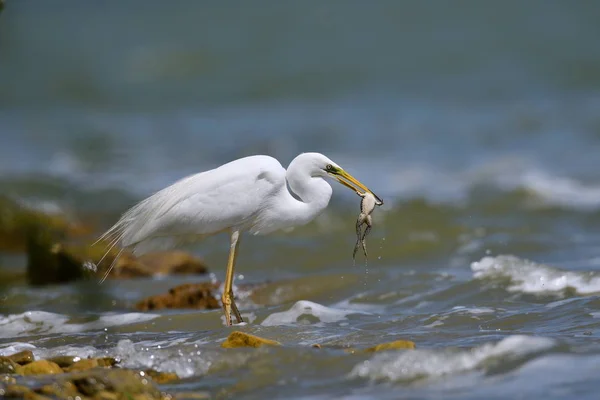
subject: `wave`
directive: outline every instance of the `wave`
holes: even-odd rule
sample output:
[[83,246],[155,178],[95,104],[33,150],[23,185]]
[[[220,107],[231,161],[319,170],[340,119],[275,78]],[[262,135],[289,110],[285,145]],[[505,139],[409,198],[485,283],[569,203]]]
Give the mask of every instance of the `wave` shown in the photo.
[[462,374],[473,371],[486,371],[508,361],[513,365],[519,361],[524,362],[532,356],[552,349],[558,344],[554,339],[516,335],[505,338],[496,343],[489,343],[470,349],[419,349],[407,351],[397,351],[381,353],[356,365],[350,373],[350,378],[362,378],[377,381],[408,382],[420,379],[428,379],[451,375]]
[[310,324],[321,325],[327,323],[335,323],[346,319],[348,315],[355,314],[368,314],[367,312],[358,310],[340,309],[327,307],[313,302],[303,300],[297,302],[287,311],[275,313],[268,316],[260,325],[267,326],[289,325],[304,324],[306,325]]
[[60,314],[42,311],[28,311],[23,313],[4,316],[0,316],[0,338],[9,338],[26,336],[56,334],[59,333],[71,333],[94,330],[101,330],[108,327],[119,326],[148,321],[158,317],[158,315],[141,313],[131,313],[108,315],[104,315],[93,321],[82,323],[76,323],[70,322],[70,317]]
[[506,289],[512,292],[517,292],[537,294],[563,294],[567,290],[572,290],[581,295],[600,293],[600,273],[594,272],[565,271],[560,269],[509,255],[501,255],[496,257],[486,256],[479,261],[471,263],[471,268],[476,279],[508,279],[509,283]]

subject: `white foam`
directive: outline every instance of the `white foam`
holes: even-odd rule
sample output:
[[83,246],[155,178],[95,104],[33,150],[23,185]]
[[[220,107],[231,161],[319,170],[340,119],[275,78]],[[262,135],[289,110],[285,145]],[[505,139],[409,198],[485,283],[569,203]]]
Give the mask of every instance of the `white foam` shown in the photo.
[[555,340],[544,338],[515,335],[506,338],[496,343],[490,343],[467,350],[443,349],[421,349],[378,353],[373,357],[356,365],[350,373],[350,378],[365,378],[371,380],[407,381],[425,378],[434,378],[447,375],[462,374],[470,371],[485,370],[488,363],[493,360],[506,359],[512,360],[524,358],[533,354],[540,353],[550,349],[556,345]]
[[303,300],[297,302],[287,311],[270,314],[260,325],[267,326],[306,324],[315,324],[314,320],[317,319],[316,324],[333,323],[345,320],[348,315],[355,314],[367,314],[366,312],[358,310],[339,309],[327,307],[310,301]]
[[188,344],[186,336],[179,339],[141,341],[135,343],[127,339],[119,341],[114,347],[101,349],[91,346],[78,347],[69,345],[49,348],[43,348],[19,342],[9,344],[0,350],[0,355],[10,355],[22,350],[31,350],[37,359],[44,359],[59,356],[77,356],[81,358],[96,357],[112,357],[118,360],[120,366],[137,369],[152,369],[162,372],[176,372],[181,378],[205,374],[214,363],[227,362],[239,364],[245,362],[247,356],[227,355],[232,358],[225,359],[216,351],[203,349],[204,341],[196,341]]
[[5,316],[0,316],[0,338],[6,338],[17,337],[25,335],[38,335],[62,333],[69,333],[100,329],[116,326],[148,321],[158,317],[156,314],[138,313],[133,313],[106,315],[102,316],[96,320],[84,323],[71,323],[70,318],[64,315],[42,311],[28,311],[24,313]]
[[487,278],[510,278],[510,283],[507,289],[514,292],[535,293],[559,293],[568,288],[574,289],[580,294],[600,293],[600,275],[595,272],[581,272],[567,271],[508,255],[502,255],[495,257],[484,257],[480,261],[471,263],[471,268],[474,273],[474,277],[478,279]]

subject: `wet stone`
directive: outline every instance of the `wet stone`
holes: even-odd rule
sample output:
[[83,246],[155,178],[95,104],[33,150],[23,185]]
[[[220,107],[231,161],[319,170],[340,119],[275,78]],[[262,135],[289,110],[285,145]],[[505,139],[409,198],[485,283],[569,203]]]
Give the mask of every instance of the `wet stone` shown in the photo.
[[173,382],[179,380],[179,379],[178,375],[174,373],[164,372],[160,372],[153,370],[147,370],[143,372],[152,379],[155,383],[159,384],[163,384]]
[[12,384],[16,383],[16,379],[12,375],[4,374],[5,375],[0,375],[0,384]]
[[0,356],[0,374],[21,374],[22,368],[21,366],[8,357]]
[[82,371],[94,368],[108,368],[113,366],[117,364],[117,361],[113,358],[105,357],[107,358],[97,358],[81,359],[73,363],[69,366],[64,368],[66,372]]
[[256,348],[260,347],[264,345],[275,346],[282,345],[278,342],[273,340],[263,338],[242,332],[236,331],[230,334],[225,342],[222,343],[221,347],[225,348],[229,348],[250,347]]
[[64,372],[56,363],[46,360],[38,360],[21,367],[21,371],[22,375],[32,375],[55,374],[59,374]]
[[114,369],[94,369],[77,373],[69,378],[82,395],[90,397],[115,398],[106,392],[111,393],[119,394],[118,398],[126,398],[129,396],[136,399],[162,399],[161,393],[153,383],[151,379],[135,371],[116,368]]
[[48,361],[54,362],[62,368],[67,368],[69,367],[75,363],[81,360],[81,358],[76,356],[57,356],[55,357],[49,358]]
[[7,386],[4,390],[3,388],[4,393],[3,398],[31,398],[36,395],[32,390],[25,386],[13,384]]
[[18,364],[23,365],[33,362],[35,358],[33,354],[30,350],[25,350],[8,356],[8,358]]

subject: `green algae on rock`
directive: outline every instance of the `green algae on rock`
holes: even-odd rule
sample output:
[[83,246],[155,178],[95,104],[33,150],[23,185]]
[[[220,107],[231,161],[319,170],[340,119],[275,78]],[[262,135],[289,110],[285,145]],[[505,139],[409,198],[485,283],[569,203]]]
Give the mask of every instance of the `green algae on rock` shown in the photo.
[[35,375],[56,374],[60,374],[64,372],[57,364],[47,360],[38,360],[27,364],[21,367],[21,375]]
[[415,349],[415,343],[411,341],[405,340],[398,340],[396,341],[379,344],[375,346],[365,349],[365,352],[375,352],[391,350],[406,349]]
[[274,340],[263,338],[240,331],[236,331],[231,333],[225,341],[221,345],[222,348],[230,348],[249,347],[256,348],[260,347],[264,345],[273,346],[279,346],[282,344]]

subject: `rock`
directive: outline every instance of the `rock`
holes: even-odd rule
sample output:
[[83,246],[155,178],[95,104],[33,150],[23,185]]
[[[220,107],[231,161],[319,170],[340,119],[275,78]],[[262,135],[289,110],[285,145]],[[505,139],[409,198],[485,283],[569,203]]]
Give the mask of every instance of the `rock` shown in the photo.
[[62,215],[49,215],[42,212],[25,207],[4,196],[0,196],[0,251],[9,252],[23,252],[26,248],[27,237],[31,229],[40,229],[61,237],[77,237],[91,232],[91,229],[75,222],[70,221]]
[[0,356],[0,374],[21,374],[22,368],[21,366],[8,357]]
[[34,361],[26,365],[21,367],[21,375],[31,375],[54,374],[59,374],[64,372],[56,363],[46,360],[37,360],[39,361]]
[[23,365],[33,362],[35,359],[33,353],[29,350],[25,350],[8,356],[8,358],[18,364]]
[[144,311],[162,309],[171,309],[175,308],[182,309],[217,309],[221,308],[219,301],[214,297],[212,291],[218,288],[215,284],[206,282],[207,283],[185,284],[170,289],[168,293],[149,297],[136,304],[135,308]]
[[[28,251],[28,275],[32,284],[43,284],[64,283],[77,280],[90,278],[99,280],[118,257],[109,274],[108,279],[126,279],[146,277],[163,274],[201,274],[206,273],[207,269],[204,263],[199,259],[183,251],[170,251],[150,253],[138,258],[128,251],[123,251],[120,255],[118,247],[108,250],[109,246],[104,241],[93,245],[87,244],[66,244],[43,231],[30,236]],[[96,270],[87,268],[86,265],[93,266]]]
[[7,386],[4,390],[4,396],[1,398],[24,398],[31,399],[35,394],[32,390],[27,387],[20,385],[12,384]]
[[5,286],[12,286],[25,284],[27,280],[26,278],[26,274],[23,270],[19,269],[7,268],[0,267],[0,287]]
[[108,368],[113,366],[116,364],[116,360],[113,358],[92,358],[88,359],[82,359],[74,363],[70,367],[65,368],[65,372],[70,372],[88,370],[94,368]]
[[61,381],[46,385],[36,390],[40,394],[53,398],[66,399],[74,399],[80,395],[76,387],[72,382],[66,381]]
[[74,384],[80,394],[84,396],[106,399],[126,399],[130,398],[137,399],[162,399],[161,393],[151,380],[143,374],[129,370],[116,368],[114,369],[95,369],[79,372],[67,377]]
[[225,342],[222,343],[221,347],[225,348],[229,348],[250,347],[256,348],[260,347],[264,345],[277,346],[282,345],[278,342],[273,340],[263,338],[242,332],[236,331],[230,334]]
[[119,400],[119,394],[106,391],[102,391],[97,393],[96,393],[94,397],[95,400]]
[[57,356],[55,357],[49,358],[48,361],[54,362],[62,368],[67,368],[69,367],[75,363],[81,360],[81,358],[76,356]]
[[191,393],[183,392],[178,392],[180,393],[176,393],[174,399],[177,400],[200,400],[209,399],[211,398],[209,393],[195,392]]
[[64,246],[56,241],[56,237],[52,234],[44,229],[32,228],[28,234],[27,243],[27,272],[28,282],[32,285],[40,285],[66,283],[91,276],[92,272],[84,268],[83,262],[65,251]]
[[183,251],[173,250],[175,251],[170,251],[154,252],[143,255],[138,258],[139,262],[145,265],[146,268],[154,274],[161,274],[165,275],[172,274],[206,274],[208,270],[205,264],[201,259]]
[[11,375],[0,375],[0,384],[12,384],[16,383],[16,379]]
[[174,373],[164,372],[160,372],[153,370],[145,370],[144,372],[147,376],[151,377],[154,382],[158,384],[163,384],[179,380],[179,379],[178,375]]
[[415,343],[411,341],[405,340],[398,340],[396,341],[379,344],[375,346],[366,349],[365,352],[375,352],[391,350],[404,349],[415,349]]

